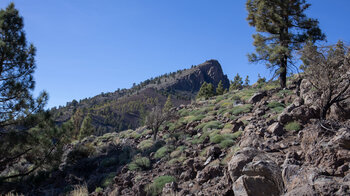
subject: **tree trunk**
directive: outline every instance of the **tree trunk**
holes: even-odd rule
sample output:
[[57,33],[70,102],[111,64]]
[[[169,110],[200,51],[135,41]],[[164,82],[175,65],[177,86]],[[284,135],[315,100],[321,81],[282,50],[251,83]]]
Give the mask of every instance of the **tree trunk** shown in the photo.
[[281,68],[280,77],[280,85],[283,90],[286,86],[286,82],[287,70],[287,62],[284,58],[281,63],[281,65],[280,70]]
[[153,134],[153,140],[156,141],[157,134],[158,130],[158,128],[155,128]]
[[327,112],[331,106],[331,105],[332,104],[328,103],[324,106],[323,107],[320,112],[320,115],[321,119],[326,119]]

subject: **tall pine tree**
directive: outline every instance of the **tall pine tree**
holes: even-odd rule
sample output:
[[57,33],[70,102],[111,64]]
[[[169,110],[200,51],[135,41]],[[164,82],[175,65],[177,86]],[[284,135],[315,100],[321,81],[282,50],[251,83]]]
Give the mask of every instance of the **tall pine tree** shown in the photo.
[[275,70],[275,76],[279,75],[280,85],[282,88],[286,87],[286,81],[287,71],[291,69],[295,62],[293,52],[300,50],[307,41],[315,42],[318,40],[324,40],[325,36],[321,31],[318,25],[319,22],[315,19],[308,18],[304,12],[311,6],[304,0],[248,0],[246,6],[248,13],[247,19],[250,25],[256,28],[257,34],[253,34],[254,42],[253,44],[256,48],[256,53],[250,54],[248,56],[250,62],[266,62],[266,66],[271,69]]
[[44,91],[38,99],[33,99],[32,92],[35,86],[35,82],[33,78],[33,74],[36,67],[34,58],[36,53],[35,47],[31,44],[28,45],[23,27],[23,19],[19,14],[19,13],[12,2],[5,10],[3,9],[0,10],[0,128],[3,128],[14,123],[15,120],[21,117],[24,117],[30,114],[35,113],[41,110],[47,101],[47,95]]

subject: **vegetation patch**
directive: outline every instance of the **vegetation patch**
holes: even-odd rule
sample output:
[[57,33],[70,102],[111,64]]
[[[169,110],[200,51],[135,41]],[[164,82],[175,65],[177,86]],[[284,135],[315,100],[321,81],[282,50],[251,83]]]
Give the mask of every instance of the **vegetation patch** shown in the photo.
[[172,158],[179,157],[185,149],[187,147],[183,146],[179,146],[177,149],[172,152],[171,151],[170,157]]
[[243,132],[242,131],[238,131],[232,134],[232,139],[236,139],[240,136],[241,136]]
[[219,143],[225,139],[223,135],[217,134],[213,135],[211,138],[210,136],[210,141],[211,143],[215,143],[215,144]]
[[152,139],[147,139],[149,140],[145,140],[141,141],[137,147],[141,150],[145,150],[150,149],[153,145],[154,143]]
[[220,142],[220,147],[222,148],[226,148],[230,147],[234,145],[234,140],[232,139],[225,139]]
[[300,124],[296,121],[292,121],[294,122],[290,122],[284,126],[285,130],[290,131],[294,131],[292,130],[296,131],[299,131],[301,128]]
[[234,95],[240,98],[240,100],[244,101],[248,101],[257,91],[258,90],[252,88],[250,89],[244,89],[239,91]]
[[164,175],[166,176],[160,176],[155,179],[154,179],[153,183],[147,186],[145,190],[146,191],[148,195],[156,196],[161,194],[164,186],[165,186],[165,184],[172,182],[174,182],[176,179],[172,176]]
[[164,157],[170,153],[168,152],[171,152],[172,147],[170,146],[162,146],[164,147],[159,148],[156,152],[154,156],[154,158],[159,159],[163,158]]
[[117,173],[116,172],[112,172],[107,175],[106,176],[103,180],[101,184],[102,187],[105,188],[113,184],[114,180],[114,176],[115,177]]
[[209,129],[213,129],[222,128],[223,126],[223,124],[219,121],[209,121],[211,122],[203,123],[202,123],[196,127],[194,128],[198,130],[201,129],[205,131]]
[[284,110],[285,106],[285,105],[276,101],[271,101],[273,102],[268,103],[267,107],[268,105],[268,109],[269,108],[276,112],[276,113],[280,113]]
[[251,111],[252,107],[252,105],[250,104],[246,104],[244,105],[240,105],[233,108],[230,112],[232,115],[238,115],[243,113],[247,113]]
[[128,169],[132,171],[136,171],[145,170],[150,168],[150,160],[146,157],[137,157],[135,160],[128,165]]

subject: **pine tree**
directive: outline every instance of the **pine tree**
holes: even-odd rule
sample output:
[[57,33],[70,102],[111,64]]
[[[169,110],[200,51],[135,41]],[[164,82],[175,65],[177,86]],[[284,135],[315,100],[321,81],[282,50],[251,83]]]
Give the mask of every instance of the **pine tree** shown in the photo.
[[23,19],[19,14],[19,13],[12,2],[5,10],[0,10],[0,128],[14,123],[14,120],[42,110],[47,101],[47,92],[42,92],[38,99],[33,98],[31,91],[34,91],[35,83],[33,76],[36,67],[35,62],[35,58],[36,51],[35,47],[31,44],[28,45],[23,27]]
[[[42,111],[48,99],[47,92],[42,92],[36,100],[32,95],[35,85],[33,75],[36,67],[35,60],[36,49],[32,44],[28,44],[25,36],[23,19],[12,2],[7,8],[0,10],[0,145],[0,180],[11,178],[20,177],[28,175],[42,165],[52,153],[56,145],[44,149],[42,145],[46,146],[47,138],[54,135],[50,133],[52,127],[43,125],[33,132],[29,130],[41,123],[45,124],[49,117]],[[33,167],[28,171],[12,171],[16,166],[15,164],[25,157],[35,158],[35,154],[40,157],[41,162],[33,161]],[[16,174],[2,177],[5,169]],[[43,148],[38,150],[39,146]],[[36,137],[41,138],[39,141]]]
[[318,20],[309,18],[303,13],[311,6],[304,0],[248,0],[246,6],[248,13],[247,19],[250,25],[256,28],[257,34],[253,34],[254,42],[253,44],[256,48],[256,53],[250,54],[248,56],[250,62],[265,62],[268,69],[269,68],[275,70],[275,76],[279,75],[281,89],[282,88],[286,87],[286,81],[287,71],[291,69],[294,64],[293,55],[295,51],[300,50],[307,41],[310,40],[314,42],[325,39],[325,35],[323,34],[318,26]]
[[216,89],[216,93],[217,95],[221,95],[225,92],[224,91],[223,85],[221,79]]
[[197,98],[205,97],[203,98],[207,99],[215,95],[214,90],[214,88],[212,84],[210,82],[209,84],[205,82],[204,82],[201,87],[197,95]]
[[94,133],[95,132],[95,128],[93,127],[92,122],[91,116],[89,113],[84,119],[81,125],[81,126],[78,139],[80,140]]
[[243,81],[242,82],[242,77],[240,77],[240,76],[237,72],[237,75],[235,76],[233,81],[231,81],[230,89],[231,91],[233,90],[242,89]]
[[248,87],[250,82],[249,77],[248,75],[247,75],[244,82],[244,86],[247,87]]
[[163,110],[165,112],[171,111],[170,110],[173,106],[171,99],[171,95],[169,95],[164,105]]

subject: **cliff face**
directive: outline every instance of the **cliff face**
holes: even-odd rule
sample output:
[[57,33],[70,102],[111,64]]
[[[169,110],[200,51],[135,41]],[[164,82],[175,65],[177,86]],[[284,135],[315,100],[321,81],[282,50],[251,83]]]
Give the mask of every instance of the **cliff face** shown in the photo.
[[201,86],[204,82],[211,83],[216,87],[221,80],[224,88],[229,88],[229,81],[227,77],[228,76],[223,73],[221,66],[217,60],[209,60],[189,70],[184,72],[183,74],[179,75],[175,82],[173,84],[169,85],[168,89],[174,90],[187,91],[195,92],[199,91],[199,90]]

